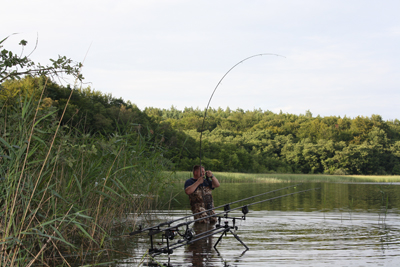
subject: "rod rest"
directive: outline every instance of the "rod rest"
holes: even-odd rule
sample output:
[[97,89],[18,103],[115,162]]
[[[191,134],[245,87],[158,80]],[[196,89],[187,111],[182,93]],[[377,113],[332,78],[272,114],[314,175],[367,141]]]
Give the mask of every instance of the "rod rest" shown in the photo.
[[151,254],[160,253],[166,253],[171,254],[173,253],[173,249],[164,248],[162,249],[152,248],[154,249],[149,249],[149,253]]
[[231,205],[227,204],[224,206],[224,210],[225,212],[230,210],[230,206]]

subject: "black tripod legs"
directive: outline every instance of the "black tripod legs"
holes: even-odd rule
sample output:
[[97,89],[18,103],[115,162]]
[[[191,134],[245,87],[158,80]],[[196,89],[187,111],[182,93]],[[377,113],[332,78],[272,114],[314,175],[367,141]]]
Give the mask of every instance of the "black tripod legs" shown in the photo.
[[238,235],[233,232],[230,228],[226,228],[226,229],[221,235],[218,239],[214,246],[214,249],[218,251],[216,247],[217,247],[218,244],[221,240],[224,234],[227,235],[225,234],[229,231],[242,245],[246,248],[245,251],[249,250],[249,249],[245,243],[244,245],[244,242],[240,239]]
[[231,231],[233,230],[229,230],[234,236],[246,249],[245,251],[249,250],[249,249],[239,237],[238,235],[233,232]]

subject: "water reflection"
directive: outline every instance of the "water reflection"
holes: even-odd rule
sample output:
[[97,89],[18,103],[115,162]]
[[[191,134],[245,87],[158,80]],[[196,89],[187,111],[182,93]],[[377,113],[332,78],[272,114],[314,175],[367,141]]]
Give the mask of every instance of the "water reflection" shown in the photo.
[[[217,257],[216,252],[213,248],[213,242],[214,244],[213,236],[209,236],[195,242],[195,243],[188,245],[185,249],[185,263],[190,263],[194,266],[214,266],[212,262],[212,258]],[[193,230],[195,231],[196,235],[203,233],[214,228],[214,224],[195,223],[193,226]]]
[[[241,239],[251,249],[242,256],[243,246],[229,233],[218,245],[219,254],[213,247],[219,236],[208,237],[193,244],[175,250],[168,260],[168,255],[160,255],[156,260],[161,263],[170,262],[170,266],[335,266],[399,266],[400,259],[400,186],[391,184],[347,184],[309,183],[295,189],[268,196],[266,198],[309,188],[322,188],[318,190],[290,196],[252,206],[246,220],[238,223],[238,233]],[[214,195],[216,206],[286,186],[289,184],[230,184],[219,188]],[[186,195],[178,195],[173,215],[172,219],[187,215],[189,207]],[[207,224],[194,224],[195,233],[207,231],[214,226]],[[145,251],[148,247],[148,239],[144,238],[138,241],[136,251]],[[229,216],[240,216],[241,212],[234,212]],[[138,260],[144,253],[137,253]]]
[[[325,211],[341,209],[360,210],[368,210],[395,209],[400,207],[400,186],[388,183],[353,183],[349,184],[339,183],[304,183],[294,189],[289,189],[247,201],[239,203],[238,206],[264,199],[306,189],[321,188],[304,194],[299,194],[252,206],[253,211],[254,210],[309,211],[321,210]],[[288,186],[288,183],[230,183],[221,186],[213,194],[215,206],[218,206],[254,195]],[[186,209],[190,209],[189,202],[180,185],[176,185],[175,191],[177,195],[170,208],[179,210]]]

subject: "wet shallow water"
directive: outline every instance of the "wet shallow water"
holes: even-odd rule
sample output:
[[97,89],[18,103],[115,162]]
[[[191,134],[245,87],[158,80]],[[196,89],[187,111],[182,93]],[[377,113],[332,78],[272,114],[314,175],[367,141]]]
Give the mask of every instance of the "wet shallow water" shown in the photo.
[[[155,257],[157,261],[164,264],[169,262],[173,266],[400,266],[400,213],[389,213],[385,216],[375,213],[359,212],[355,213],[343,212],[304,212],[294,211],[290,212],[274,211],[251,211],[246,220],[237,223],[238,228],[236,232],[244,243],[249,247],[248,251],[230,234],[223,237],[216,250],[213,247],[219,235],[204,239],[190,245],[175,249],[169,260],[166,254]],[[149,247],[149,241],[147,235],[141,235],[136,241],[138,246],[135,252],[136,257],[125,259],[127,265],[120,262],[119,266],[136,266],[130,264],[138,264]],[[195,224],[194,228],[196,232],[204,231],[207,225]],[[177,218],[185,215],[187,211],[175,211],[173,218]],[[151,262],[146,258],[145,262]]]
[[[399,186],[388,185],[384,187],[375,185],[323,185],[321,190],[309,192],[257,205],[251,208],[245,220],[238,220],[235,224],[239,227],[236,232],[244,243],[249,247],[248,251],[229,233],[223,237],[217,247],[218,251],[212,248],[220,236],[216,235],[176,249],[170,256],[163,254],[154,258],[159,263],[174,266],[361,266],[400,266],[400,211],[398,205]],[[156,263],[145,255],[150,245],[147,234],[141,234],[124,240],[118,249],[131,256],[119,257],[117,266],[128,266],[149,265]],[[178,209],[184,202],[186,196],[183,196],[175,210],[169,211],[160,211],[156,219],[146,223],[153,225],[166,220],[170,220],[191,214],[189,209]],[[235,192],[234,185],[230,185],[231,189],[229,197],[215,194],[216,206],[242,198],[240,196],[231,196]],[[251,195],[288,185],[248,185],[252,188],[256,186],[255,190],[246,189]],[[192,224],[196,234],[206,230],[211,225]],[[230,212],[230,216],[242,216],[241,211]],[[243,185],[236,186],[243,189]],[[311,187],[319,185],[307,185]]]

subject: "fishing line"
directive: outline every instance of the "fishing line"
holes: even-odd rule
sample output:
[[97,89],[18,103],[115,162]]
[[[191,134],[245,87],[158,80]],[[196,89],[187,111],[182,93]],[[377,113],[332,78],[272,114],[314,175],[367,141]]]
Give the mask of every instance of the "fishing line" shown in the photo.
[[[226,220],[224,226],[221,225],[221,220],[219,220],[219,225],[215,228],[202,233],[193,235],[189,239],[179,240],[177,242],[170,244],[168,239],[173,240],[175,235],[170,235],[166,233],[179,232],[177,228],[184,226],[188,227],[189,224],[193,223],[206,218],[201,218],[193,220],[189,222],[183,223],[173,226],[167,227],[169,228],[160,229],[161,224],[157,226],[157,229],[150,230],[148,235],[149,235],[151,239],[153,235],[163,232],[167,241],[167,246],[160,248],[154,248],[151,246],[151,251],[150,253],[154,256],[164,253],[172,254],[174,249],[193,243],[197,241],[216,234],[221,233],[226,235],[228,231],[232,233],[239,242],[246,247],[246,251],[249,249],[239,238],[235,233],[236,232],[235,221],[236,219],[241,220],[245,220],[245,217],[248,212],[247,207],[257,204],[282,198],[288,196],[294,195],[320,189],[319,187],[310,189],[299,191],[282,195],[259,201],[249,204],[217,213],[208,217],[214,216],[225,215],[225,217],[218,217],[221,219],[232,219],[233,226],[229,226]],[[227,214],[238,209],[242,209],[243,215],[242,217],[228,217]],[[215,249],[219,242],[222,237],[222,234],[214,246]],[[133,234],[139,233],[139,231],[132,233]],[[235,232],[232,231],[233,228]]]
[[[248,207],[253,205],[258,204],[265,202],[274,200],[288,196],[307,192],[315,190],[319,190],[321,188],[311,188],[313,189],[308,189],[291,193],[286,194],[278,196],[263,200],[259,201],[253,203],[238,207],[234,208],[221,212],[219,212],[213,215],[211,215],[197,219],[195,219],[186,223],[186,224],[190,223],[194,223],[203,219],[205,219],[215,216],[226,214],[229,212],[235,211],[236,210],[241,209],[244,207]],[[183,224],[179,224],[176,226],[175,227],[179,227],[185,225],[185,224],[181,223]],[[165,229],[170,229],[174,227],[170,227]]]
[[[211,209],[188,215],[183,217],[166,222],[161,223],[157,225],[149,227],[144,229],[140,228],[139,230],[132,232],[128,235],[132,235],[140,233],[148,230],[152,230],[159,229],[160,227],[167,226],[171,228],[168,228],[169,230],[177,226],[172,226],[170,225],[178,221],[183,220],[196,215],[202,214],[202,213],[221,208],[229,207],[229,210],[231,210],[230,205],[234,204],[248,200],[265,195],[274,193],[287,189],[299,186],[303,184],[299,184],[293,185],[282,188],[277,189],[266,192],[256,195],[242,199],[218,206]],[[188,224],[187,220],[185,223],[181,223],[180,225],[186,225]]]
[[[229,208],[229,210],[225,210],[217,213],[189,221],[172,226],[170,224],[185,218],[187,217],[184,217],[180,218],[180,219],[168,222],[162,223],[152,227],[137,230],[131,233],[128,234],[131,235],[135,235],[143,232],[149,230],[149,235],[152,235],[160,233],[167,230],[176,229],[183,226],[187,226],[191,224],[207,218],[213,217],[221,215],[224,215],[230,212],[241,209],[243,210],[244,207],[248,207],[253,205],[275,200],[281,198],[288,196],[299,194],[320,189],[321,188],[310,188],[312,189],[308,189],[294,192],[266,199],[248,204],[244,205],[234,208]],[[163,229],[160,228],[164,226],[168,227]]]
[[217,89],[221,83],[224,78],[237,66],[245,61],[255,57],[267,55],[268,56],[277,56],[286,58],[283,56],[278,54],[266,53],[263,53],[259,54],[253,55],[242,60],[237,63],[230,68],[222,77],[217,84],[210,97],[207,105],[205,111],[202,124],[200,131],[200,146],[199,153],[200,165],[201,167],[202,157],[202,134],[204,130],[205,119],[206,119],[208,109],[212,99]]

